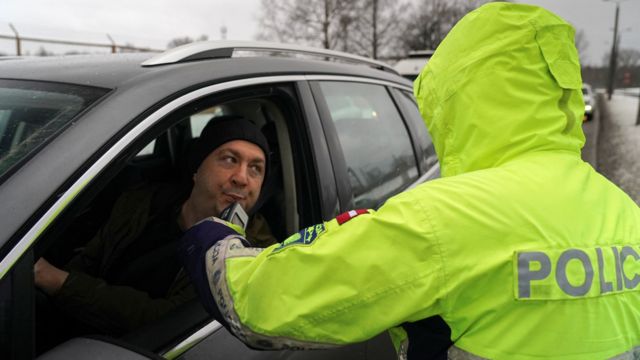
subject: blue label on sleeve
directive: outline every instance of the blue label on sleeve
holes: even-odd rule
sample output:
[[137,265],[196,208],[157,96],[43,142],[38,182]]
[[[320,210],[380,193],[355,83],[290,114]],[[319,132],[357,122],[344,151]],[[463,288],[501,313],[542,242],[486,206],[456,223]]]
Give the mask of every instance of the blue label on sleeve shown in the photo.
[[281,243],[281,244],[272,251],[272,253],[294,245],[308,245],[314,242],[320,234],[324,233],[325,229],[324,224],[319,224],[312,226],[308,227],[292,235]]

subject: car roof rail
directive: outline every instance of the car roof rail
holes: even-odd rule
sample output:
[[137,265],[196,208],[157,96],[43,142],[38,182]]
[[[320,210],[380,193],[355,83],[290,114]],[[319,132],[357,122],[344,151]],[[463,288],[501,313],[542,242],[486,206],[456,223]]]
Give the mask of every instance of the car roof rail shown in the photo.
[[232,58],[234,51],[271,52],[275,52],[299,54],[342,60],[348,62],[365,64],[372,67],[394,73],[398,73],[391,66],[379,61],[365,57],[332,50],[299,45],[270,42],[246,41],[228,41],[204,41],[191,43],[168,50],[143,62],[141,65],[145,67],[185,62],[198,60],[220,58]]

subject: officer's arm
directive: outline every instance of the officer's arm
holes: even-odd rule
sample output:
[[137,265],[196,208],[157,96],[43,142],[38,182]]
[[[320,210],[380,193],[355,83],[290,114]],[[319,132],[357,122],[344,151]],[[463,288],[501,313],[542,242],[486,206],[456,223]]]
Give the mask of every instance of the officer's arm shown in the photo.
[[346,215],[322,224],[307,228],[287,239],[284,243],[263,249],[245,247],[241,236],[226,232],[213,223],[193,228],[183,238],[183,245],[182,258],[205,306],[239,338],[252,347],[267,349],[282,348],[320,348],[363,341],[406,321],[413,321],[439,313],[439,299],[443,283],[440,248],[430,229],[428,216],[413,199],[398,196],[375,213],[371,212],[350,218]]

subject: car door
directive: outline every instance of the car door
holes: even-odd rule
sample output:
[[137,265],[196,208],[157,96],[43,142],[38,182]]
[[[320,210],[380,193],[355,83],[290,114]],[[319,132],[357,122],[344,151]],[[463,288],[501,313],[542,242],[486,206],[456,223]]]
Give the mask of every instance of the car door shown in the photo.
[[[339,210],[337,198],[336,181],[334,173],[334,165],[328,155],[328,145],[324,137],[319,115],[311,94],[311,89],[306,81],[297,81],[295,85],[295,96],[299,102],[297,115],[289,117],[288,130],[291,149],[294,159],[297,209],[300,216],[297,229],[333,218]],[[302,351],[257,351],[248,348],[217,323],[217,330],[183,353],[179,358],[195,360],[202,359],[300,359],[393,359],[397,356],[386,332],[368,341],[328,350]],[[284,151],[280,146],[280,152]],[[283,159],[283,163],[288,161]]]
[[[223,113],[225,106],[258,115],[266,122],[275,122],[281,180],[280,196],[274,196],[285,208],[273,218],[281,219],[279,233],[291,233],[303,226],[321,221],[325,214],[335,214],[335,180],[325,175],[333,171],[327,157],[317,150],[328,147],[318,126],[316,109],[301,106],[297,98],[310,91],[303,76],[283,76],[254,79],[218,84],[186,93],[166,104],[153,105],[154,110],[138,121],[107,146],[96,149],[96,154],[88,154],[91,162],[82,172],[67,175],[69,186],[57,196],[55,201],[37,213],[13,246],[2,259],[2,273],[6,275],[0,280],[0,299],[3,308],[0,326],[3,335],[1,345],[2,359],[31,358],[34,354],[34,316],[32,308],[36,297],[33,285],[32,267],[35,260],[51,251],[71,247],[65,240],[71,232],[77,234],[78,227],[95,226],[85,219],[100,218],[94,210],[97,204],[112,201],[113,189],[132,180],[130,174],[163,178],[172,175],[180,167],[179,148],[184,145],[179,140],[195,127],[195,118],[209,115],[205,111],[215,112],[217,106]],[[337,359],[364,359],[368,350],[375,349],[378,343],[364,343],[325,352],[268,352],[249,350],[206,314],[195,300],[176,311],[173,315],[119,338],[99,337],[75,337],[40,355],[44,359],[83,358],[99,354],[103,358],[153,358],[160,356],[170,359],[227,358],[267,359],[271,358],[316,359],[331,357]]]
[[[109,89],[83,85],[76,85],[39,81],[27,81],[11,79],[0,79],[0,200],[1,212],[0,269],[0,358],[32,358],[33,351],[32,309],[34,305],[33,273],[32,269],[34,252],[23,243],[19,243],[14,235],[26,231],[21,224],[38,215],[29,213],[29,209],[36,209],[50,194],[43,195],[43,189],[30,186],[19,178],[38,176],[42,179],[49,179],[49,184],[57,187],[56,174],[31,173],[22,166],[39,154],[44,153],[42,149],[68,127],[72,126],[75,119],[107,94]],[[22,192],[18,197],[16,188]]]

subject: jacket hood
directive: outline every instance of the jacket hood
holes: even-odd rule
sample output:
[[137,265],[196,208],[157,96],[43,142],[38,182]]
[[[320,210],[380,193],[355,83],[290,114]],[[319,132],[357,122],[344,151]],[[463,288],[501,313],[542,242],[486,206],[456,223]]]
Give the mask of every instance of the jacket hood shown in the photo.
[[440,162],[442,176],[450,176],[481,169],[495,167],[528,153],[552,150],[580,154],[585,139],[581,126],[584,107],[581,90],[582,83],[578,55],[574,43],[574,29],[561,18],[542,8],[521,4],[489,3],[467,14],[448,34],[414,83],[414,93],[427,127],[432,136]]

